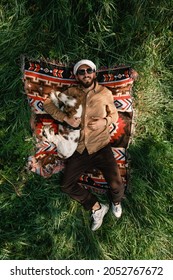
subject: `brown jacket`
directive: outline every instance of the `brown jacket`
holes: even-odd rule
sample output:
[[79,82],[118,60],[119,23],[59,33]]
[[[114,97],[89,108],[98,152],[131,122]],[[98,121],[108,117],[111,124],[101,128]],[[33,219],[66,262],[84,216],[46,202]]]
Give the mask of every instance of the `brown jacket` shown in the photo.
[[[95,88],[87,93],[84,92],[80,86],[70,87],[63,93],[70,95],[80,94],[82,98],[83,111],[82,115],[81,126],[81,134],[77,150],[81,154],[86,147],[89,154],[96,152],[105,146],[110,142],[109,126],[112,122],[116,122],[118,118],[117,110],[113,102],[113,97],[112,92],[105,87],[96,83]],[[44,109],[55,119],[62,122],[66,114],[57,108],[52,101],[46,100],[44,104]],[[87,126],[88,122],[92,120],[92,117],[99,117],[107,119],[107,126],[101,129],[96,130],[92,130]]]

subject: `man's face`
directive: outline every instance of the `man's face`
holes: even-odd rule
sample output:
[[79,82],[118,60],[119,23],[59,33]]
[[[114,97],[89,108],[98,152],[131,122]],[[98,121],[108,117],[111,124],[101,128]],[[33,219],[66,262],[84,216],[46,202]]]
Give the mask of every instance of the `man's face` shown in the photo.
[[96,74],[97,73],[93,72],[93,69],[89,67],[90,66],[83,64],[85,65],[81,65],[78,69],[75,78],[76,76],[76,79],[83,87],[88,88],[93,84],[96,78]]

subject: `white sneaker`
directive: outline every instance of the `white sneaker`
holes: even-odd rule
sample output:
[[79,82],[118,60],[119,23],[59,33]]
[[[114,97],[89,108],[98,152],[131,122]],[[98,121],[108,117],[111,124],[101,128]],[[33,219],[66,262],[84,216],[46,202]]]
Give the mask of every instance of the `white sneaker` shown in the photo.
[[116,218],[120,218],[122,214],[122,208],[121,203],[119,203],[113,204],[112,202],[112,211]]
[[104,216],[105,216],[109,209],[109,207],[110,206],[106,205],[100,203],[101,208],[95,211],[94,210],[91,216],[93,220],[93,222],[91,228],[92,231],[96,231],[102,224]]

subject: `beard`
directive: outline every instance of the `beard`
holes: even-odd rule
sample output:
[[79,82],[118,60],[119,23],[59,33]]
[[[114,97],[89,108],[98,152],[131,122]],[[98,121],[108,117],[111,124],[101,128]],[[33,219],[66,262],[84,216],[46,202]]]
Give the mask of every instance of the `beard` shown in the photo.
[[95,84],[96,80],[96,78],[92,78],[88,80],[82,79],[84,80],[79,80],[79,82],[84,88],[88,88],[94,84]]

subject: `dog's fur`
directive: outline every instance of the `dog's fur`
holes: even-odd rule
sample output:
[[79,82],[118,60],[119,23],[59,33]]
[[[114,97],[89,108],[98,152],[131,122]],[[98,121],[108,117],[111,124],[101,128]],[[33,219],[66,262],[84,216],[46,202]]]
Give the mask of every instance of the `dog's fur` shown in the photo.
[[[49,142],[53,142],[56,146],[59,157],[65,159],[69,157],[73,154],[77,147],[79,138],[80,136],[80,128],[76,129],[76,128],[71,127],[68,125],[59,124],[59,129],[58,134],[55,134],[53,130],[49,127],[45,127],[44,130],[44,134]],[[63,104],[63,107],[61,107],[61,111],[62,109],[67,115],[69,117],[76,116],[74,117],[80,118],[82,114],[82,109],[81,100],[80,96],[69,96],[63,93],[56,91],[57,92],[52,91],[50,95],[50,97],[54,104],[59,108],[60,106],[60,100]]]

